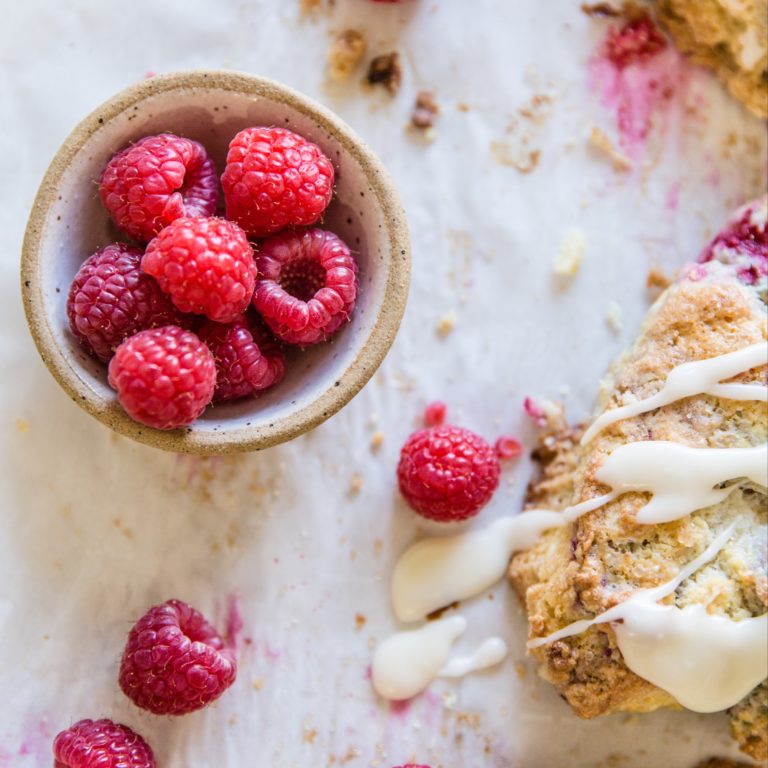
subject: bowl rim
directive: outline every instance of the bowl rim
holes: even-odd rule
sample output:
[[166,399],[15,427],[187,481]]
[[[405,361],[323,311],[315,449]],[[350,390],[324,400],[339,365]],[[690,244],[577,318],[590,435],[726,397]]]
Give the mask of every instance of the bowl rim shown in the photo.
[[[405,310],[410,280],[410,245],[406,217],[396,188],[384,166],[367,144],[334,112],[296,90],[268,78],[237,71],[198,69],[176,71],[148,78],[125,88],[97,107],[73,128],[54,156],[43,177],[31,209],[22,245],[20,273],[22,298],[28,326],[42,360],[63,389],[83,409],[116,432],[153,447],[175,452],[205,454],[230,453],[259,450],[290,440],[320,425],[347,404],[373,376],[393,343]],[[321,129],[331,135],[360,166],[384,216],[383,224],[392,247],[383,266],[386,271],[383,298],[366,341],[345,370],[321,394],[295,413],[277,417],[269,424],[201,431],[190,427],[164,432],[133,421],[114,400],[97,395],[79,372],[72,358],[58,343],[48,321],[40,271],[41,241],[48,213],[57,200],[60,181],[73,160],[92,135],[120,113],[146,99],[170,90],[226,90],[279,102],[313,119]]]

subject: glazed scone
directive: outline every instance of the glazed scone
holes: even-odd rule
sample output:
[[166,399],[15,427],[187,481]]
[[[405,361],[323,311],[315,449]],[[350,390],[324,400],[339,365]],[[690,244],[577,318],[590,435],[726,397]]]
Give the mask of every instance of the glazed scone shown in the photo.
[[[531,638],[544,637],[579,619],[594,617],[641,589],[666,582],[710,544],[714,536],[734,521],[737,532],[715,559],[684,582],[673,596],[677,607],[698,603],[708,604],[710,612],[741,619],[764,614],[768,609],[768,575],[766,571],[766,539],[768,535],[768,499],[765,488],[745,481],[722,502],[670,523],[639,525],[633,515],[651,496],[629,492],[569,525],[548,531],[533,549],[514,556],[509,576],[527,606]],[[706,262],[688,266],[652,307],[634,346],[619,359],[602,385],[597,413],[657,393],[670,370],[681,363],[713,357],[766,340],[766,311],[763,288],[768,250],[761,255],[759,237],[765,238],[765,201],[741,210],[719,238],[736,231],[740,222],[749,221],[745,244],[738,246],[734,236],[705,251]],[[606,489],[593,476],[613,449],[633,441],[666,440],[694,447],[748,447],[763,444],[768,436],[768,408],[764,402],[728,400],[702,395],[683,399],[648,413],[609,425],[582,449],[573,433],[545,436],[543,478],[531,486],[528,507],[559,509],[605,493]],[[541,674],[553,684],[578,715],[588,718],[617,711],[645,712],[663,706],[679,706],[671,695],[627,669],[610,625],[599,624],[580,634],[556,641],[531,651],[541,663]],[[760,686],[732,710],[733,731],[743,749],[758,760],[767,758],[768,688]],[[738,376],[737,382],[765,382],[766,366]]]
[[656,0],[658,20],[671,36],[680,50],[690,56],[692,60],[715,71],[734,96],[741,101],[753,112],[762,117],[768,117],[768,0]]

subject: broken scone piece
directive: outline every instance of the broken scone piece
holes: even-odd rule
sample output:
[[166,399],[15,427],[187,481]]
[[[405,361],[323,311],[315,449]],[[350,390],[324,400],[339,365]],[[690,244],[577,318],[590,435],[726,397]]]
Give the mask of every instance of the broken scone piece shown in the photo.
[[[707,711],[729,708],[733,734],[743,751],[759,761],[768,758],[768,687],[763,680],[768,657],[763,635],[768,629],[768,575],[765,570],[768,521],[765,458],[768,419],[765,392],[768,351],[765,296],[768,265],[765,198],[740,210],[696,264],[688,264],[652,307],[635,344],[614,365],[602,387],[595,421],[581,440],[573,430],[546,435],[540,450],[543,477],[529,488],[528,508],[563,510],[578,505],[597,505],[594,511],[568,516],[573,522],[545,533],[534,547],[513,557],[509,577],[525,603],[529,619],[532,654],[541,664],[541,671],[580,717],[590,718],[618,711],[644,712],[668,705]],[[736,653],[729,651],[725,637],[734,638]],[[704,361],[705,368],[683,367]],[[657,620],[657,633],[647,630]]]
[[690,56],[693,61],[714,70],[736,98],[743,102],[751,111],[762,117],[768,117],[768,0],[657,0],[658,19],[674,40],[679,49]]

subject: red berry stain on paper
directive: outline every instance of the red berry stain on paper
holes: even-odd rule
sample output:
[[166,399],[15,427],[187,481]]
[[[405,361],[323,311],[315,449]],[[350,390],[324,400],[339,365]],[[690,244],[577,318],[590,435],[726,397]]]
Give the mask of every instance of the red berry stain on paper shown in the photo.
[[589,85],[599,96],[602,104],[614,112],[621,146],[630,158],[635,160],[641,155],[655,121],[668,122],[670,110],[666,108],[677,94],[685,91],[691,71],[680,54],[669,45],[648,14],[642,13],[619,24],[610,26],[604,39],[589,62]]

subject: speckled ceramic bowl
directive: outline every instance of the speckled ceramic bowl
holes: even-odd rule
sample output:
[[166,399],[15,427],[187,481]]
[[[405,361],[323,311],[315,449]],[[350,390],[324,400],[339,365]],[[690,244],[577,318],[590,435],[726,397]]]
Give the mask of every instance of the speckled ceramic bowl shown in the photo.
[[[27,224],[21,263],[22,291],[28,322],[42,359],[67,393],[89,413],[119,433],[165,450],[200,453],[223,453],[258,449],[286,441],[320,424],[344,406],[372,376],[392,344],[404,311],[409,283],[410,261],[407,225],[397,193],[381,163],[360,138],[332,112],[291,89],[274,82],[246,74],[221,71],[190,71],[158,76],[129,87],[95,110],[73,130],[54,158],[43,179]],[[69,331],[65,308],[69,284],[84,259],[102,245],[120,239],[94,189],[108,158],[131,142],[150,134],[169,131],[203,142],[221,172],[229,141],[239,129],[253,125],[284,125],[317,143],[331,158],[337,170],[336,193],[322,225],[338,234],[356,251],[360,272],[360,292],[352,320],[329,343],[317,345],[291,358],[285,380],[263,396],[209,409],[189,428],[162,432],[140,425],[125,414],[107,382],[105,367],[85,354]]]

